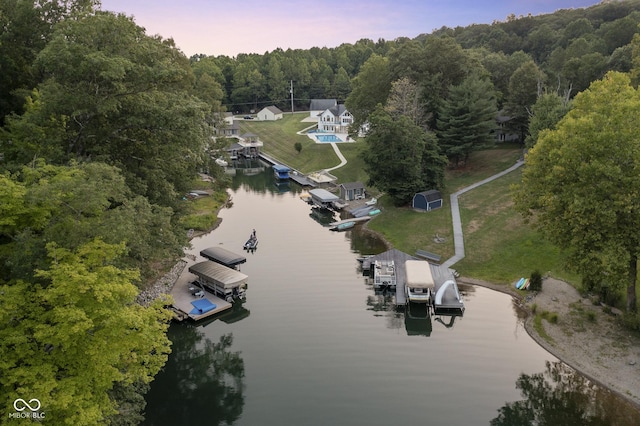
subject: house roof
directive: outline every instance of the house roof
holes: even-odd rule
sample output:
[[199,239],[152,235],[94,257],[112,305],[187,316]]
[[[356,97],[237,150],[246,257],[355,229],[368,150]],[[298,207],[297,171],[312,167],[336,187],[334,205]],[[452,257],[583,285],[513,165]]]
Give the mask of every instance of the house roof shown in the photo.
[[337,105],[337,100],[335,99],[311,99],[310,104],[310,111],[323,111],[331,108]]
[[263,107],[263,111],[264,109],[268,110],[274,114],[283,114],[283,111],[282,111],[278,108],[275,106],[268,106],[264,108]]
[[317,189],[313,189],[309,191],[309,194],[314,198],[320,201],[321,202],[331,202],[339,200],[339,197],[324,189],[319,188]]
[[329,110],[333,115],[337,117],[343,114],[347,110],[344,104],[339,104],[329,108]]
[[344,183],[340,184],[340,186],[347,190],[359,189],[364,188],[364,184],[361,182],[346,182],[348,183]]
[[435,201],[443,198],[440,192],[441,191],[436,190],[427,190],[429,191],[425,191],[415,194],[424,196],[427,201]]

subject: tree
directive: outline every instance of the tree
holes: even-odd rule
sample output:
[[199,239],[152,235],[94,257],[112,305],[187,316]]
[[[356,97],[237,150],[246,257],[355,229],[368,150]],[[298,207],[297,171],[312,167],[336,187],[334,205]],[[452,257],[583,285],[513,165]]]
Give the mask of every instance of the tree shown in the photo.
[[471,152],[493,144],[496,140],[493,131],[496,127],[497,108],[495,94],[492,83],[486,78],[476,75],[471,75],[459,85],[451,88],[449,94],[449,98],[445,100],[439,115],[437,136],[441,150],[450,160],[454,161],[457,167],[460,160],[466,162]]
[[520,134],[520,141],[523,143],[527,134],[530,114],[530,109],[535,102],[542,89],[544,81],[544,74],[533,61],[528,61],[520,66],[511,76],[509,80],[509,93],[506,102],[506,111],[509,118],[508,127],[515,133]]
[[441,188],[443,184],[446,158],[440,155],[434,135],[430,132],[426,132],[411,122],[409,118],[405,116],[394,118],[379,105],[370,117],[370,128],[366,139],[367,147],[363,154],[366,170],[369,176],[369,183],[388,194],[396,205],[402,205],[410,201],[414,194],[427,188]]
[[140,381],[147,384],[166,362],[170,344],[165,334],[171,313],[162,307],[163,300],[146,308],[134,302],[138,289],[130,282],[138,278],[137,271],[118,269],[112,262],[124,252],[124,245],[110,245],[96,239],[73,252],[50,244],[47,249],[51,260],[51,268],[36,272],[46,283],[42,285],[21,281],[0,285],[0,338],[3,343],[0,347],[0,400],[3,406],[10,406],[16,395],[37,395],[47,416],[60,424],[98,424],[115,412],[116,403],[107,394],[117,382],[125,385]]
[[528,219],[533,219],[538,229],[551,241],[568,251],[568,265],[581,275],[585,283],[597,289],[607,288],[614,291],[626,287],[627,292],[627,312],[637,312],[636,293],[637,264],[640,251],[640,235],[637,231],[640,226],[640,141],[637,137],[640,131],[640,93],[630,85],[629,76],[611,71],[603,80],[592,83],[589,89],[575,96],[573,109],[558,123],[556,130],[541,132],[537,143],[527,156],[521,184],[514,188],[515,207]]
[[34,96],[32,107],[23,116],[14,118],[8,122],[9,135],[4,139],[2,147],[7,162],[21,166],[36,157],[43,157],[49,162],[64,164],[73,159],[104,161],[121,169],[134,193],[146,196],[154,203],[177,207],[181,195],[189,190],[196,171],[206,155],[205,150],[211,138],[212,130],[206,119],[210,110],[207,104],[190,94],[194,86],[194,77],[188,59],[174,47],[173,42],[150,37],[127,16],[103,12],[79,19],[64,21],[58,25],[52,40],[37,58],[37,65],[46,78]]
[[529,125],[529,133],[525,140],[526,146],[530,148],[534,146],[541,131],[547,129],[555,129],[557,124],[566,114],[571,108],[571,103],[565,96],[564,98],[554,93],[546,93],[540,96],[531,109],[531,115]]
[[416,84],[406,77],[404,77],[392,83],[391,90],[384,109],[391,114],[394,118],[401,116],[405,116],[410,119],[413,124],[421,127],[426,126],[425,114],[421,104],[421,90]]
[[370,115],[375,109],[378,104],[384,104],[389,94],[391,87],[391,82],[388,59],[373,54],[365,63],[361,68],[359,74],[352,80],[352,90],[345,102],[345,106],[353,116],[354,120],[349,130],[354,134],[358,132],[362,125],[366,123]]
[[[184,232],[171,222],[174,213],[171,209],[152,204],[144,197],[131,194],[121,173],[114,167],[97,162],[66,166],[45,165],[42,160],[29,167],[24,167],[20,172],[13,175],[0,175],[0,195],[9,201],[0,205],[0,239],[0,280],[22,279],[26,281],[35,281],[34,269],[45,269],[49,267],[45,247],[48,242],[55,242],[59,247],[74,250],[97,237],[110,244],[126,243],[127,255],[118,258],[118,267],[129,267],[144,265],[155,259],[169,259],[177,257],[181,252],[185,242]],[[146,276],[154,271],[142,269]]]

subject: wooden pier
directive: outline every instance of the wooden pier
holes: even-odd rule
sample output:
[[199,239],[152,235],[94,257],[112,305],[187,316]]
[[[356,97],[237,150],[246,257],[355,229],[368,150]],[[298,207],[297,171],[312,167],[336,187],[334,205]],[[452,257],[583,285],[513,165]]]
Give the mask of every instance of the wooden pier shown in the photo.
[[[178,278],[173,287],[170,293],[173,299],[174,319],[181,321],[188,318],[197,321],[220,313],[233,307],[233,305],[209,292],[204,291],[204,297],[202,298],[193,294],[194,292],[190,290],[192,282],[199,278],[194,274],[188,271],[188,265]],[[196,301],[206,299],[217,306],[213,309],[201,314],[194,312],[194,306],[192,302]],[[189,266],[195,261],[187,259]]]

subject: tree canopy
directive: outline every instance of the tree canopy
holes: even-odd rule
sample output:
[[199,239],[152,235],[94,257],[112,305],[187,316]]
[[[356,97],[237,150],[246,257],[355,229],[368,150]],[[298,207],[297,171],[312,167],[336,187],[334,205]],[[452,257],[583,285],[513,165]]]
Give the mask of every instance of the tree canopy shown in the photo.
[[51,259],[50,268],[35,272],[43,283],[21,281],[0,285],[0,340],[0,400],[4,406],[10,406],[16,395],[30,395],[37,396],[47,417],[57,424],[98,424],[117,411],[117,403],[107,393],[116,383],[130,385],[138,381],[148,384],[166,361],[170,343],[165,334],[170,313],[162,307],[162,300],[149,308],[133,303],[138,291],[132,283],[139,276],[135,270],[121,269],[113,265],[114,260],[123,253],[124,245],[110,245],[96,239],[72,251],[49,244],[47,248],[48,255]]
[[558,124],[555,130],[542,131],[536,144],[527,156],[522,183],[514,189],[516,208],[526,217],[531,219],[548,239],[569,252],[569,266],[582,275],[587,286],[596,288],[627,289],[627,310],[634,313],[637,309],[635,290],[638,256],[640,252],[640,235],[637,231],[640,226],[640,142],[637,136],[640,131],[640,93],[631,86],[627,75],[611,71],[602,80],[592,83],[589,89],[576,96],[573,108]]
[[429,189],[441,188],[444,180],[444,169],[447,162],[445,157],[440,154],[434,134],[430,132],[426,132],[416,125],[407,116],[392,117],[380,104],[369,118],[370,128],[366,139],[367,147],[363,154],[366,170],[369,176],[370,184],[387,193],[396,205],[402,205],[410,201],[415,193]]

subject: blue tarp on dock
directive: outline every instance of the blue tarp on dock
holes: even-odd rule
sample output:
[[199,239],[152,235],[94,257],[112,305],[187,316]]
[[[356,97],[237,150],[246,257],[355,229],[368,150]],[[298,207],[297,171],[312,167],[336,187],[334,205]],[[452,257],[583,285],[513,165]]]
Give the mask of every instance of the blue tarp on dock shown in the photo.
[[190,302],[195,307],[188,314],[195,315],[200,315],[215,309],[217,305],[208,300],[209,299],[203,298],[205,299],[200,299]]

